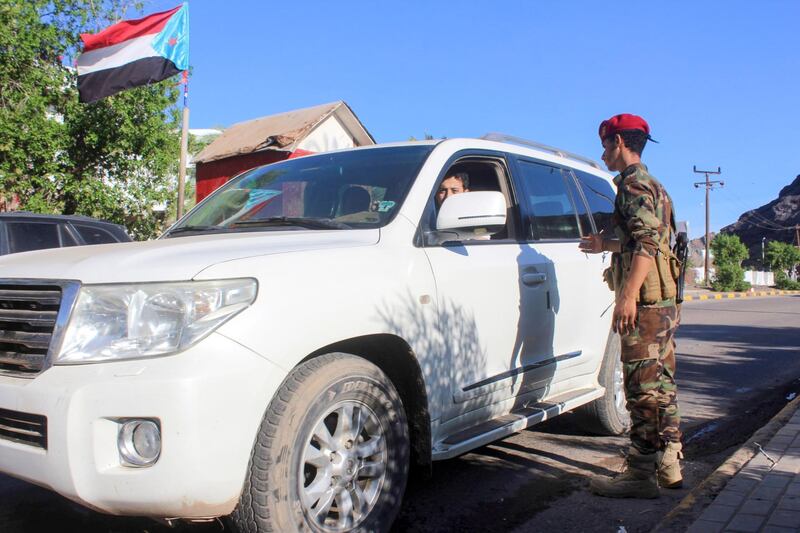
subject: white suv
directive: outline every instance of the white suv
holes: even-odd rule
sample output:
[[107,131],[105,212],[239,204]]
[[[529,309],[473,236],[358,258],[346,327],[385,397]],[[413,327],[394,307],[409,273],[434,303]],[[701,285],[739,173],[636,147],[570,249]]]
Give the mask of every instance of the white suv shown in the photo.
[[[613,295],[601,280],[607,257],[579,252],[578,237],[609,225],[614,195],[609,176],[592,161],[534,143],[495,135],[480,139],[460,139],[378,146],[307,156],[254,169],[235,178],[195,208],[157,241],[80,247],[17,254],[0,258],[0,471],[49,488],[81,504],[106,513],[190,520],[222,516],[238,531],[371,531],[388,529],[399,508],[410,465],[450,458],[577,407],[589,430],[617,435],[627,428],[616,335],[609,334]],[[439,182],[456,172],[469,179],[469,191],[436,203]]]

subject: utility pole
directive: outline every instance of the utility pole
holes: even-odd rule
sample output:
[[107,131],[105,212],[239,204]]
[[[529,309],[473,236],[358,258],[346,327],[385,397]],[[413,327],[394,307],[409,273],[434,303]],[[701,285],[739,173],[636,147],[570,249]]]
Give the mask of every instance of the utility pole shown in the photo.
[[709,287],[709,247],[710,233],[709,229],[710,223],[710,191],[717,185],[721,187],[725,185],[723,181],[710,181],[708,176],[721,174],[721,167],[718,167],[717,171],[699,170],[693,165],[693,173],[701,173],[705,175],[705,182],[698,182],[694,183],[694,187],[699,188],[702,184],[705,188],[705,246],[704,269],[704,278],[706,286]]
[[186,173],[186,168],[188,157],[189,110],[188,101],[188,71],[183,71],[182,76],[182,83],[184,87],[183,97],[182,126],[180,146],[179,168],[178,187],[178,197],[176,215],[176,221],[181,219],[183,215],[184,205],[184,192]]

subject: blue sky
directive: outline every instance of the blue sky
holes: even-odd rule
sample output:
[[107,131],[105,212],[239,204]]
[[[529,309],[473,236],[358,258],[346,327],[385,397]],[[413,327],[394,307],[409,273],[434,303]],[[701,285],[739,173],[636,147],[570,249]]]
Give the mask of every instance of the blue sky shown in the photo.
[[[349,104],[378,142],[391,142],[430,134],[439,137],[479,136],[490,131],[504,132],[558,146],[599,160],[601,150],[596,131],[600,121],[616,113],[629,112],[646,117],[659,144],[649,144],[643,156],[652,173],[664,182],[676,203],[678,218],[690,221],[692,237],[704,232],[704,193],[691,185],[704,178],[691,170],[722,167],[725,188],[712,192],[711,231],[735,221],[741,213],[771,201],[800,171],[800,0],[642,2],[629,0],[605,1],[420,1],[390,2],[342,1],[270,2],[262,0],[195,0],[190,2],[192,78],[190,84],[191,128],[227,125],[253,118],[342,99]],[[146,4],[146,13],[171,8],[179,2],[156,0]]]

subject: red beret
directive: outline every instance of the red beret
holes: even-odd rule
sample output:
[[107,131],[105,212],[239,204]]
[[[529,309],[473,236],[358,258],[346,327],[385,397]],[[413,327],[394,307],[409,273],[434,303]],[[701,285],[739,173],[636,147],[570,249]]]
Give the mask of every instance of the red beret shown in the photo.
[[599,129],[599,135],[601,139],[614,135],[624,130],[641,130],[649,136],[650,130],[649,126],[645,120],[637,115],[629,114],[619,114],[601,122]]

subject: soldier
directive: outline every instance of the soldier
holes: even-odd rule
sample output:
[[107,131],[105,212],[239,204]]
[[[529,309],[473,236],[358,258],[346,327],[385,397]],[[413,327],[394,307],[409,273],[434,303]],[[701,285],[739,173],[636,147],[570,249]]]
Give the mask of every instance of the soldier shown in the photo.
[[621,335],[621,350],[627,406],[631,416],[630,445],[625,472],[614,478],[594,477],[589,486],[596,494],[615,497],[655,498],[659,496],[659,487],[678,488],[683,484],[678,459],[682,458],[676,388],[674,335],[679,321],[679,307],[676,303],[676,283],[680,270],[670,245],[674,224],[673,204],[666,191],[641,162],[641,154],[649,137],[650,127],[641,117],[622,113],[602,122],[599,133],[604,150],[602,158],[609,170],[620,172],[614,179],[617,189],[614,217],[614,238],[595,233],[583,238],[579,249],[590,253],[613,252],[611,265],[604,275],[617,296],[612,321],[612,329]]

